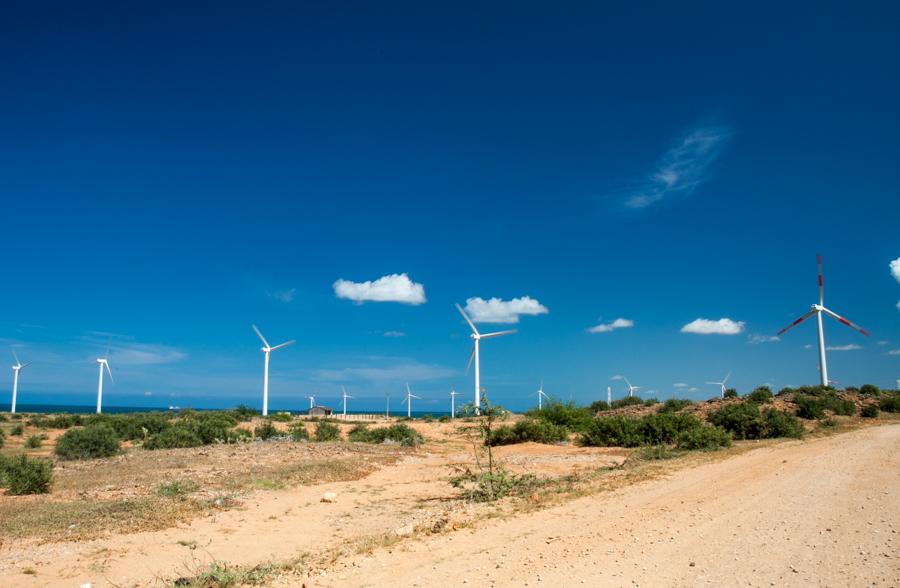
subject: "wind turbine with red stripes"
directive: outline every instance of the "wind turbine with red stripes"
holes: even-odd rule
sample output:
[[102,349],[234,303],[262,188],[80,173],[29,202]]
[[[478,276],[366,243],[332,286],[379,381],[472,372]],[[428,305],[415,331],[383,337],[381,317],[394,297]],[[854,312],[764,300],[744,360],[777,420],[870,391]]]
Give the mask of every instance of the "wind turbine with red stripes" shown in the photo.
[[778,332],[778,336],[804,321],[811,316],[816,315],[817,326],[820,380],[822,386],[828,386],[829,382],[827,370],[826,355],[826,349],[824,337],[823,322],[822,317],[823,313],[833,318],[839,322],[869,337],[869,333],[865,330],[823,306],[823,289],[822,256],[817,255],[818,275],[819,303],[812,305],[810,311],[795,320],[789,325]]

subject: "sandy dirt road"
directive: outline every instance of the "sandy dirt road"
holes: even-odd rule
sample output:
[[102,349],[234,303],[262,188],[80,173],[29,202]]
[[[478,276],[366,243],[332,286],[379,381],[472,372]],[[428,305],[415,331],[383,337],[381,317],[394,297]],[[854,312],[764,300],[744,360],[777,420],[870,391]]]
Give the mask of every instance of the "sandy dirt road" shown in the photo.
[[818,440],[782,443],[610,493],[583,498],[543,511],[398,546],[394,550],[342,561],[340,567],[316,578],[282,577],[274,585],[315,587],[504,586],[900,586],[900,424],[863,429]]

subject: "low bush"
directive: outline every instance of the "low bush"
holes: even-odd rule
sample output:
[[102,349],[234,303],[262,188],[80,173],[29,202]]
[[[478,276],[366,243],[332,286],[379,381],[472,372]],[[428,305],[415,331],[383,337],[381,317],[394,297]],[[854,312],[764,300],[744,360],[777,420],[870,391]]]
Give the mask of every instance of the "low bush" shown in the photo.
[[526,418],[519,421],[514,425],[513,429],[514,433],[520,441],[525,442],[529,441],[540,443],[550,444],[562,442],[568,440],[568,431],[566,427],[557,425],[549,422]]
[[642,443],[642,438],[639,431],[640,425],[639,419],[620,416],[596,417],[588,429],[578,438],[578,443],[583,446],[611,446],[636,447]]
[[438,422],[443,423],[449,422],[451,419],[451,417],[447,415],[442,415],[438,418]]
[[859,394],[867,396],[877,396],[881,394],[881,390],[877,386],[870,384],[863,384],[859,390]]
[[340,440],[340,430],[336,425],[323,421],[321,421],[316,424],[313,440],[317,442],[323,442]]
[[67,429],[76,426],[84,426],[84,419],[82,415],[74,414],[58,414],[60,415],[55,415],[47,420],[46,424],[49,428],[58,429]]
[[797,414],[799,417],[807,419],[819,419],[824,418],[826,409],[837,415],[850,416],[856,413],[856,406],[852,401],[840,398],[832,391],[827,391],[816,396],[806,395],[799,395],[795,397],[794,402],[798,406]]
[[121,440],[144,440],[150,435],[158,433],[170,427],[172,415],[168,413],[134,413],[130,414],[106,415],[108,414],[92,415],[83,419],[84,424],[88,426],[99,424],[110,426]]
[[611,409],[616,409],[625,407],[635,405],[643,404],[643,400],[637,396],[628,396],[613,401],[610,406]]
[[590,428],[579,439],[579,444],[587,446],[611,446],[634,447],[642,445],[675,445],[684,432],[704,427],[703,423],[692,414],[664,412],[637,417],[614,416],[595,418]]
[[172,498],[183,498],[199,489],[199,485],[195,482],[191,480],[177,480],[169,483],[162,483],[157,487],[156,492],[157,496]]
[[31,435],[24,443],[24,447],[27,449],[36,449],[41,447],[43,443],[43,438],[39,435]]
[[365,425],[356,425],[348,434],[348,439],[353,442],[376,443],[374,444],[389,442],[398,443],[405,446],[418,446],[424,442],[423,437],[416,431],[407,425],[401,423],[386,427],[370,429]]
[[763,420],[757,404],[750,402],[736,404],[730,404],[710,413],[708,419],[710,423],[727,431],[736,439],[760,439],[763,434]]
[[821,426],[828,428],[833,428],[838,426],[838,422],[835,419],[831,418],[826,418],[821,421]]
[[686,399],[676,399],[672,398],[665,401],[660,408],[659,412],[663,413],[668,412],[677,412],[684,408],[693,404],[692,400]]
[[269,420],[277,422],[291,422],[293,419],[292,415],[288,412],[279,412],[268,416]]
[[203,440],[190,427],[178,425],[167,429],[159,433],[152,435],[144,442],[143,447],[148,450],[197,447],[204,445]]
[[883,412],[896,413],[900,412],[900,393],[894,393],[889,396],[882,398],[879,404],[879,407]]
[[5,443],[6,436],[4,431],[0,429],[0,449],[2,449]]
[[305,424],[299,421],[292,423],[289,427],[289,431],[292,441],[307,441],[311,438]]
[[610,406],[606,401],[602,400],[596,400],[589,405],[589,410],[593,413],[609,410]]
[[797,416],[808,420],[824,418],[824,405],[815,397],[807,395],[799,395],[794,398],[794,403],[797,407]]
[[254,428],[254,438],[264,441],[279,436],[279,432],[272,422],[266,421]]
[[240,443],[247,442],[251,441],[253,436],[251,431],[242,427],[238,427],[238,428],[228,431],[227,438],[227,443]]
[[730,388],[725,390],[724,395],[723,397],[727,399],[733,398],[737,398],[738,396],[737,390],[733,388]]
[[676,439],[676,448],[684,450],[703,450],[708,451],[730,446],[732,442],[731,434],[716,427],[707,425],[700,426],[687,429],[679,433]]
[[766,403],[770,403],[773,399],[773,395],[769,387],[765,386],[760,386],[753,390],[746,398],[748,401],[761,404]]
[[870,404],[871,405],[866,405],[861,409],[860,413],[861,417],[866,418],[877,418],[879,411],[877,406]]
[[15,436],[22,436],[24,433],[24,425],[20,423],[16,425],[10,430],[10,435]]
[[495,467],[493,472],[485,471],[477,474],[470,471],[467,471],[450,479],[451,486],[461,489],[465,498],[477,502],[490,502],[508,496],[524,496],[532,494],[542,483],[536,476],[530,474],[518,475],[510,472],[500,467]]
[[783,437],[796,438],[802,437],[804,432],[804,428],[796,416],[787,412],[774,409],[770,409],[763,412],[762,416],[763,422],[763,438],[779,438]]
[[515,444],[521,442],[514,431],[512,425],[503,425],[492,428],[490,435],[485,441],[486,444],[492,446],[498,446]]
[[684,451],[674,449],[664,444],[657,445],[645,446],[640,449],[637,454],[639,459],[648,460],[663,460],[677,458],[684,454]]
[[532,409],[525,413],[527,417],[555,425],[573,431],[585,431],[590,425],[594,412],[589,407],[577,406],[571,401],[564,403],[557,401],[545,403],[542,409]]
[[258,411],[242,404],[227,412],[237,421],[240,422],[247,422],[257,415]]
[[54,451],[59,458],[65,460],[90,459],[114,456],[121,451],[120,441],[114,429],[106,424],[95,424],[83,428],[69,429],[57,439]]
[[656,398],[648,398],[643,401],[644,406],[652,406],[658,404],[659,404],[659,400]]
[[53,464],[51,460],[30,458],[24,455],[13,458],[5,458],[0,455],[0,485],[5,486],[9,495],[23,495],[48,493],[52,484],[53,472]]

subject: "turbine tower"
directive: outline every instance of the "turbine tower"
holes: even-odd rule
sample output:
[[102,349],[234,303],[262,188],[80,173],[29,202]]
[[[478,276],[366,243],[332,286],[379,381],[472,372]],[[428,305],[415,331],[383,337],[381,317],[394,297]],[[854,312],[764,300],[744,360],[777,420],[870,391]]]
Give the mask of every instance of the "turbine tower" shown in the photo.
[[827,369],[826,350],[824,335],[822,315],[823,313],[833,318],[846,326],[858,331],[864,335],[869,336],[868,332],[828,309],[824,305],[822,263],[822,258],[820,254],[817,256],[818,274],[818,281],[819,299],[818,304],[811,305],[810,311],[794,321],[789,325],[778,332],[778,337],[795,326],[799,324],[811,316],[816,315],[817,323],[817,330],[819,363],[820,381],[822,386],[828,386],[829,382]]
[[612,400],[612,391],[611,386],[607,386],[607,403],[611,408]]
[[390,395],[387,391],[385,395],[386,397],[386,411],[385,415],[388,420],[390,417]]
[[456,389],[452,389],[450,393],[451,399],[451,418],[454,419],[456,418],[455,405],[455,398],[459,393],[454,390]]
[[347,399],[351,399],[355,397],[348,395],[343,385],[342,387],[342,391],[343,413],[343,418],[345,418],[347,413],[346,414],[347,404]]
[[403,403],[404,401],[407,405],[407,418],[411,418],[411,398],[421,399],[421,398],[412,394],[408,382],[406,385],[407,390],[407,394],[402,402]]
[[729,378],[732,372],[729,372],[724,379],[720,382],[706,382],[706,384],[711,385],[716,385],[720,386],[721,392],[721,398],[725,397],[726,386],[725,385]]
[[264,371],[263,394],[262,416],[268,416],[268,387],[269,369],[270,353],[275,350],[294,344],[295,340],[291,340],[275,346],[270,346],[255,324],[251,326],[263,344],[261,350],[264,354]]
[[480,340],[515,333],[517,330],[508,330],[482,334],[478,331],[473,322],[460,306],[456,304],[456,308],[471,328],[472,332],[470,336],[473,341],[473,346],[467,367],[466,374],[474,358],[474,399],[473,406],[476,415],[480,413],[481,394],[480,379],[480,352],[479,348]]
[[550,402],[550,396],[546,395],[543,389],[543,379],[541,379],[539,389],[535,392],[529,396],[537,396],[539,405],[539,410],[542,410],[542,399],[545,398]]
[[17,390],[20,371],[32,363],[32,362],[24,364],[21,363],[14,350],[11,351],[16,361],[16,364],[12,366],[13,374],[13,382],[11,404],[11,414],[15,414],[16,410],[17,396]]
[[106,353],[103,358],[97,358],[96,360],[99,369],[98,386],[96,408],[96,413],[101,415],[102,409],[102,395],[104,372],[104,368],[109,376],[112,384],[114,381],[108,361],[108,357],[110,348],[108,344]]
[[310,395],[306,397],[308,398],[310,402],[309,409],[311,409],[315,407],[315,397],[314,395]]

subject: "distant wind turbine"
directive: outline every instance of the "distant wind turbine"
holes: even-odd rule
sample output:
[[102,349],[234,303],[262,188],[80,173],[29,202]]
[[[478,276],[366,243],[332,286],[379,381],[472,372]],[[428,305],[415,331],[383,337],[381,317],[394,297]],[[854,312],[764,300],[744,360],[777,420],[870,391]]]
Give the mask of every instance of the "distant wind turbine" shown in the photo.
[[631,385],[630,381],[623,374],[622,378],[626,383],[628,389],[629,397],[633,396],[635,391],[642,389],[642,387],[639,387]]
[[108,361],[108,357],[110,349],[109,343],[106,352],[103,358],[97,358],[96,361],[99,368],[98,389],[97,393],[96,412],[97,414],[101,414],[102,410],[102,393],[103,387],[104,369],[107,371],[112,384],[114,381]]
[[542,399],[545,398],[550,402],[550,397],[546,395],[543,389],[543,379],[541,379],[539,389],[535,392],[530,395],[533,396],[537,395],[539,406],[539,410],[542,410]]
[[474,399],[473,406],[476,415],[480,413],[481,394],[480,377],[480,352],[479,348],[480,340],[490,338],[516,333],[516,330],[508,330],[482,334],[477,329],[472,321],[459,304],[455,304],[456,308],[471,328],[472,332],[470,336],[473,341],[473,345],[466,371],[467,374],[469,369],[474,359]]
[[268,416],[268,389],[269,369],[270,353],[275,350],[282,348],[295,343],[294,339],[275,346],[270,346],[255,324],[251,326],[263,344],[261,350],[265,355],[264,364],[263,401],[262,412],[262,416]]
[[823,306],[824,302],[823,287],[822,259],[821,255],[817,256],[819,301],[811,306],[811,310],[778,332],[777,335],[780,336],[787,331],[805,320],[811,316],[816,314],[820,380],[821,386],[829,386],[826,357],[826,350],[822,317],[823,313],[833,318],[842,324],[860,332],[865,336],[869,336],[869,332],[854,324]]
[[459,393],[454,390],[456,389],[452,389],[450,393],[451,399],[451,418],[456,418],[455,405],[455,398]]
[[347,401],[347,399],[351,399],[354,398],[354,397],[347,394],[346,390],[343,385],[342,387],[342,391],[343,411],[343,417],[346,417]]
[[611,396],[612,394],[612,390],[611,386],[607,386],[607,404],[611,406],[612,402]]
[[725,385],[731,374],[730,371],[723,380],[719,382],[706,382],[706,384],[711,385],[716,385],[720,386],[721,392],[721,398],[725,398],[726,387]]
[[310,395],[306,397],[309,399],[310,403],[309,408],[311,409],[315,407],[315,397],[314,395]]
[[411,398],[422,399],[417,396],[412,394],[408,382],[406,385],[407,390],[407,394],[402,402],[405,402],[407,405],[407,418],[411,418]]
[[32,361],[22,365],[13,348],[12,353],[16,361],[16,364],[12,366],[13,374],[13,382],[11,404],[11,414],[15,414],[17,401],[17,390],[20,371],[32,363]]
[[386,418],[390,418],[390,396],[389,392],[386,392],[385,397],[386,395]]

